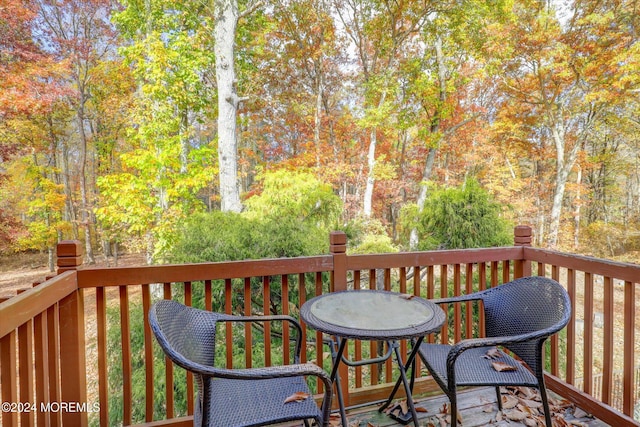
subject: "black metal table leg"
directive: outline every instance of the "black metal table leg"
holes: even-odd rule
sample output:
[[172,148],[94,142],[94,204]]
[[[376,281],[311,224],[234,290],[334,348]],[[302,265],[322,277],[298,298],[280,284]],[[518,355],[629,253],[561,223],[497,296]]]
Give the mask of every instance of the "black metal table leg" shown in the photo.
[[336,339],[331,340],[332,346],[331,344],[332,362],[333,364],[330,378],[336,387],[336,393],[338,398],[339,408],[343,427],[348,427],[344,401],[341,388],[340,377],[338,374],[339,365],[347,343],[347,339],[343,338],[336,338],[339,344],[336,351]]
[[[394,341],[394,350],[400,374],[400,375],[388,399],[378,410],[381,412],[390,405],[397,391],[402,383],[405,389],[406,395],[407,405],[410,411],[415,426],[418,427],[418,418],[412,396],[413,382],[413,377],[410,385],[406,375],[406,366],[414,366],[415,358],[418,352],[419,347],[423,341],[423,337],[420,337],[416,342],[407,360],[406,365],[402,363],[401,355],[398,349],[398,344]],[[411,419],[405,413],[404,416],[398,416],[390,414],[391,417],[404,424],[408,424]],[[412,377],[415,375],[412,368]]]

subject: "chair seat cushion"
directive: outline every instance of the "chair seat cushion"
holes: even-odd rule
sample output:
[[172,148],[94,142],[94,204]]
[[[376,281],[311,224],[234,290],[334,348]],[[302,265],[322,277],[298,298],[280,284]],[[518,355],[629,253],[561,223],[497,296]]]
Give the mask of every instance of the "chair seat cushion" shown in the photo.
[[261,426],[286,421],[315,418],[320,419],[321,413],[312,395],[303,400],[285,403],[286,399],[297,392],[310,393],[309,389],[303,377],[285,377],[257,380],[209,379],[211,388],[211,395],[209,408],[211,421],[210,426],[220,427]]
[[[476,386],[515,385],[538,387],[538,381],[528,368],[512,357],[500,350],[500,357],[489,359],[485,357],[488,351],[495,347],[481,347],[468,350],[462,353],[455,362],[456,385],[461,386],[478,385]],[[423,343],[419,350],[422,359],[431,373],[440,377],[445,386],[448,380],[446,365],[447,356],[452,347],[448,345]],[[492,362],[497,362],[515,367],[514,371],[498,371],[492,366]]]

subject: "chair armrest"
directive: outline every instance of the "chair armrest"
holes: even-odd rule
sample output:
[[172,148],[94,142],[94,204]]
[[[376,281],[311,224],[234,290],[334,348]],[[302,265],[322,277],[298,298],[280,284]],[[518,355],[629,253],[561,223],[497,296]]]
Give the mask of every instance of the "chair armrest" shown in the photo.
[[452,369],[456,360],[464,351],[475,348],[484,347],[501,346],[529,341],[548,337],[553,334],[547,329],[545,329],[524,334],[508,336],[466,339],[454,344],[447,355],[447,370]]
[[231,322],[272,322],[270,321],[288,322],[296,330],[296,334],[294,338],[295,342],[295,360],[297,364],[300,360],[302,345],[301,341],[302,333],[302,328],[300,322],[292,316],[284,315],[252,315],[248,316],[224,314],[220,313],[218,316],[218,321]]
[[471,301],[481,300],[482,299],[478,293],[469,294],[445,298],[433,299],[431,301],[436,304],[447,304],[464,302]]

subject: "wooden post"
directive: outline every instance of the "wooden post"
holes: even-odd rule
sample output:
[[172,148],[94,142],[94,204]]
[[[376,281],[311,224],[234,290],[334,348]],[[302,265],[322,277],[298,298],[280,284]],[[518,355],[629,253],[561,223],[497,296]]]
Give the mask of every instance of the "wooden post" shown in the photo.
[[[514,228],[514,246],[527,247],[532,246],[532,227],[520,225]],[[524,259],[524,249],[523,252],[523,256],[521,260],[516,260],[514,267],[514,278],[518,278],[522,277],[531,276],[531,261]]]
[[61,274],[66,271],[77,270],[78,267],[82,265],[82,254],[81,243],[76,240],[69,240],[65,241],[58,242],[56,253],[57,253],[57,273]]
[[332,289],[333,292],[347,290],[346,249],[347,238],[345,232],[330,232],[330,252],[333,256],[333,267],[331,280],[333,288]]
[[[94,403],[87,401],[86,364],[85,351],[86,346],[84,323],[84,298],[82,289],[77,289],[76,291],[64,298],[59,303],[60,364],[61,388],[61,404],[70,405],[77,405],[68,410],[61,408],[63,425],[88,426],[88,414],[86,410],[77,410],[78,407],[90,407]],[[57,258],[58,274],[70,271],[75,271],[82,264],[81,245],[79,241],[61,241],[57,246]]]
[[[346,248],[347,238],[344,232],[335,231],[330,233],[330,252],[333,256],[333,269],[331,275],[331,291],[335,292],[347,290],[347,261]],[[349,406],[350,402],[349,389],[349,370],[347,364],[340,363],[338,374],[342,380],[340,382],[341,390],[345,406]],[[345,347],[345,356],[349,349]],[[333,401],[337,403],[337,398]]]

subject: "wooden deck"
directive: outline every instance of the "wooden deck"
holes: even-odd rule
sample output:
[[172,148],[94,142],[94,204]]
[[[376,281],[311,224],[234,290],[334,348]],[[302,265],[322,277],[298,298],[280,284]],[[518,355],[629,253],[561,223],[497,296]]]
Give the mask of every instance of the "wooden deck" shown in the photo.
[[[461,427],[496,426],[522,427],[535,426],[544,426],[544,416],[540,416],[536,422],[534,416],[527,416],[528,420],[517,421],[509,418],[517,418],[512,411],[518,409],[505,409],[499,415],[497,406],[495,392],[492,387],[482,387],[460,391],[458,401],[460,417],[463,423],[458,423]],[[552,409],[554,427],[605,427],[609,425],[596,419],[550,391],[550,405]],[[450,403],[444,394],[431,397],[416,398],[416,408],[422,408],[418,414],[420,427],[445,427],[449,425],[448,420],[449,415],[443,414]],[[373,405],[347,410],[349,427],[393,427],[404,426],[387,415],[378,411],[378,405]],[[333,413],[331,427],[337,427],[341,426],[340,418],[338,413]],[[300,424],[287,424],[281,427],[297,426]],[[531,412],[538,414],[536,409],[531,408]],[[508,395],[503,394],[503,399]],[[521,406],[524,411],[529,411]]]

